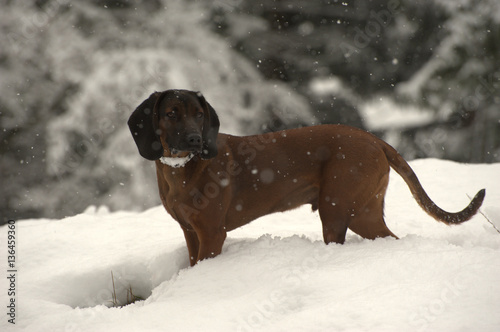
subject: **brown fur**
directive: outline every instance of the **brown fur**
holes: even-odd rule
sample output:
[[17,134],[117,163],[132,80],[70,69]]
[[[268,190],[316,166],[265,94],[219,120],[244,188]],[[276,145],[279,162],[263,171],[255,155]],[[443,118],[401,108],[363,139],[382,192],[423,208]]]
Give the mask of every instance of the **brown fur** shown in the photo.
[[[253,136],[239,137],[218,133],[219,122],[216,113],[200,94],[184,90],[168,90],[162,93],[154,93],[135,110],[129,121],[129,125],[141,155],[148,159],[155,160],[160,197],[167,211],[180,225],[184,233],[192,266],[198,261],[220,254],[227,232],[246,224],[257,218],[271,213],[289,210],[304,204],[311,204],[313,209],[318,209],[322,224],[324,243],[343,243],[348,228],[366,239],[391,236],[397,238],[386,226],[383,215],[384,199],[391,167],[402,176],[419,205],[432,217],[447,224],[459,224],[471,218],[480,207],[485,195],[484,189],[479,192],[466,209],[457,213],[444,212],[428,197],[408,163],[388,144],[369,133],[352,127],[340,125],[325,125],[288,130]],[[184,167],[176,168],[161,163],[160,157],[183,157],[193,152],[194,156]]]

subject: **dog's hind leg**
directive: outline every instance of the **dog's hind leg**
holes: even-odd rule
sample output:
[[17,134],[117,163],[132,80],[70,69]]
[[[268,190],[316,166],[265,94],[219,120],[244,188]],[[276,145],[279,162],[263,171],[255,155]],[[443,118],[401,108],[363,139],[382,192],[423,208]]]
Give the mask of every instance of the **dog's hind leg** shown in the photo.
[[383,216],[384,197],[388,183],[388,165],[380,164],[371,164],[359,162],[356,167],[343,169],[335,165],[326,169],[328,173],[323,177],[331,180],[322,185],[318,200],[318,207],[323,227],[323,235],[325,243],[335,242],[344,243],[346,234],[348,228],[364,238],[371,239],[390,236],[397,238],[386,226]]
[[[323,233],[323,238],[325,243],[328,244],[334,242],[334,243],[343,244],[345,241],[346,234],[348,227],[348,221],[347,217],[341,217],[337,215],[329,213],[324,210],[320,209],[319,211],[322,223]],[[329,216],[325,216],[326,213]]]
[[335,193],[333,190],[328,190],[328,188],[323,188],[322,192],[319,196],[319,200],[317,205],[322,224],[324,242],[327,244],[334,242],[340,244],[344,243],[350,220],[349,212],[339,197]]
[[367,239],[373,239],[381,237],[386,237],[390,236],[397,239],[397,236],[389,230],[384,220],[381,204],[376,200],[374,199],[367,204],[361,211],[357,211],[357,213],[352,219],[349,228],[355,233]]
[[384,176],[380,181],[377,189],[372,196],[368,198],[368,202],[362,207],[358,209],[353,213],[349,226],[352,231],[366,239],[374,239],[380,237],[386,237],[391,236],[397,239],[397,236],[390,231],[385,223],[383,213],[385,192],[388,184],[388,176]]

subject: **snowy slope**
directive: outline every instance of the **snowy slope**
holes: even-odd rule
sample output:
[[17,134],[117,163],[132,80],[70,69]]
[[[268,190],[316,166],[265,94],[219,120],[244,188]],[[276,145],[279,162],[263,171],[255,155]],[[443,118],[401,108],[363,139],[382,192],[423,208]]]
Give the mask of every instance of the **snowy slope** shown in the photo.
[[[189,268],[182,231],[160,206],[141,213],[123,212],[110,213],[106,208],[90,208],[82,214],[60,220],[37,219],[17,222],[19,272],[16,327],[31,331],[343,331],[500,331],[500,236],[481,214],[462,226],[450,227],[436,222],[419,209],[401,178],[392,172],[386,203],[386,220],[389,228],[402,239],[364,240],[349,232],[345,245],[326,245],[322,242],[320,219],[307,206],[291,212],[267,216],[230,233],[221,255]],[[411,163],[429,194],[443,209],[461,210],[480,188],[488,189],[482,211],[500,229],[500,165],[466,165],[436,160],[419,160]],[[116,293],[119,301],[126,301],[126,289],[131,287],[134,294],[148,299],[122,308],[110,308],[112,296],[111,270],[114,275]],[[0,330],[14,330],[3,314]],[[2,304],[7,303],[6,293],[1,291]],[[0,231],[4,243],[6,231],[4,226]]]

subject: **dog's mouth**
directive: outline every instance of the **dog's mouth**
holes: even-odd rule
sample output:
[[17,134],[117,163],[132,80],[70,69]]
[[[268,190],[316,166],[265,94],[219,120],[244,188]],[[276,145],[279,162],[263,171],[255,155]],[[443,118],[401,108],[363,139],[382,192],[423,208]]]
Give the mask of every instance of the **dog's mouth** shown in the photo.
[[201,136],[196,134],[191,134],[186,136],[185,140],[178,140],[180,141],[173,140],[169,142],[167,141],[168,150],[170,153],[171,157],[184,157],[190,154],[198,155],[202,153],[203,146]]
[[170,152],[173,158],[174,157],[179,157],[181,156],[177,156],[181,151],[177,149],[173,148],[169,150],[171,151]]
[[185,166],[191,159],[200,153],[196,149],[193,151],[175,148],[164,149],[164,155],[159,159],[161,163],[169,166],[173,168],[181,168]]
[[171,157],[176,158],[182,158],[188,155],[192,154],[196,155],[201,153],[202,151],[202,147],[198,148],[194,148],[184,149],[171,148],[170,150],[169,148]]

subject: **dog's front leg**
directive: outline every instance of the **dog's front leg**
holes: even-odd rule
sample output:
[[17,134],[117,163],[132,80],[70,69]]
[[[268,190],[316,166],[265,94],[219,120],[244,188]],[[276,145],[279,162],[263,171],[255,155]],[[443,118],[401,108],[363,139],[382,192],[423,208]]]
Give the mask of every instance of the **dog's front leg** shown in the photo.
[[181,226],[182,229],[184,233],[184,235],[188,249],[189,258],[190,264],[190,266],[194,266],[198,260],[198,255],[200,247],[200,243],[196,232],[192,229],[187,229]]
[[200,261],[208,258],[212,258],[220,254],[226,237],[226,232],[221,230],[212,230],[208,231],[205,230],[197,232],[200,243],[199,251],[197,260]]

